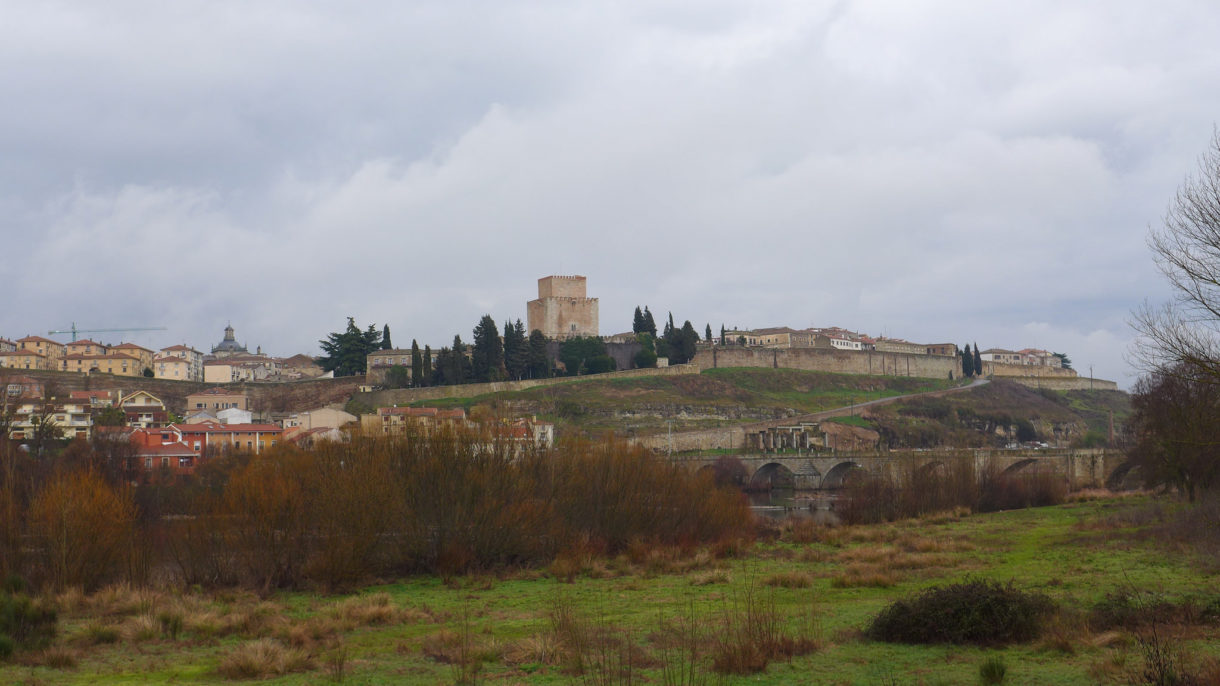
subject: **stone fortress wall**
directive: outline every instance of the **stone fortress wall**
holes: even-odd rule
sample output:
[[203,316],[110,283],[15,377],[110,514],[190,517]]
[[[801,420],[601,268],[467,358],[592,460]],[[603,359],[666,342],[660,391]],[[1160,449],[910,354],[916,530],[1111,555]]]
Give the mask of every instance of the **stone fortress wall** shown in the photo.
[[751,367],[784,368],[851,374],[902,376],[945,379],[961,377],[961,366],[957,357],[870,351],[851,351],[832,349],[801,348],[712,347],[698,351],[692,363],[701,369],[729,367]]
[[538,280],[538,298],[527,303],[528,331],[539,330],[548,338],[558,340],[576,336],[598,336],[599,326],[598,298],[587,298],[586,281],[585,276],[547,276]]

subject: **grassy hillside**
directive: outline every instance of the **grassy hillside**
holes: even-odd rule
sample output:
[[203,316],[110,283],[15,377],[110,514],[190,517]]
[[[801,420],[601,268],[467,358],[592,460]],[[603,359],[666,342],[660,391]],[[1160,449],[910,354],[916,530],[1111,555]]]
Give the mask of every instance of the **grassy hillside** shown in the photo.
[[1036,390],[1011,382],[999,380],[968,392],[935,398],[916,398],[870,409],[865,413],[871,427],[882,433],[883,445],[894,447],[932,448],[942,446],[965,447],[999,447],[1018,439],[1019,426],[1036,434],[1037,440],[1066,445],[1097,445],[1105,440],[1112,413],[1116,438],[1121,437],[1122,428],[1131,412],[1129,396],[1122,391],[1067,391]]
[[419,405],[466,408],[473,413],[503,411],[538,415],[563,429],[590,432],[612,430],[638,435],[662,432],[671,427],[677,431],[789,417],[897,395],[951,388],[955,381],[900,377],[848,375],[785,369],[733,368],[708,370],[698,375],[595,380],[458,399],[423,401]]

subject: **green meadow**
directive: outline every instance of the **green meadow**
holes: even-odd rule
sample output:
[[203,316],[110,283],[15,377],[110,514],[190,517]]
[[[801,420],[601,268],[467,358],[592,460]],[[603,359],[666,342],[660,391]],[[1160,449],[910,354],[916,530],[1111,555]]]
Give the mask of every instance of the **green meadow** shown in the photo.
[[[695,550],[639,546],[611,559],[588,553],[567,553],[545,568],[446,578],[423,576],[389,581],[345,595],[282,593],[263,598],[244,591],[171,591],[112,587],[91,595],[68,591],[47,599],[59,608],[59,634],[45,650],[17,652],[0,666],[0,682],[37,684],[262,682],[289,684],[339,683],[354,684],[978,684],[983,662],[1002,662],[1003,684],[1073,684],[1140,683],[1152,650],[1161,650],[1182,670],[1216,677],[1220,658],[1220,558],[1191,542],[1180,518],[1181,504],[1148,496],[1104,497],[1052,507],[973,515],[960,511],[882,525],[825,527],[804,519],[759,524],[757,541]],[[924,589],[966,580],[994,580],[1048,596],[1057,606],[1035,641],[1003,646],[890,644],[868,639],[864,633],[873,617],[890,602]],[[741,647],[759,635],[778,648],[762,656]],[[1134,611],[1114,618],[1115,603]]]

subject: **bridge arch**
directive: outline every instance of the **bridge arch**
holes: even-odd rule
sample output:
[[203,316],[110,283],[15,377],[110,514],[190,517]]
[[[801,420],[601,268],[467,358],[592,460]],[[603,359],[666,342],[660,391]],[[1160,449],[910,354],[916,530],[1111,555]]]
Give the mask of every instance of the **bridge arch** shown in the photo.
[[1036,458],[1027,458],[1013,463],[1002,471],[1002,476],[1012,476],[1033,465],[1035,465],[1040,461]]
[[855,470],[863,469],[862,465],[847,460],[836,465],[828,471],[822,481],[821,487],[824,489],[838,489],[842,487],[848,474]]
[[1134,461],[1130,460],[1117,466],[1107,477],[1105,481],[1105,486],[1112,490],[1126,490],[1137,487],[1133,482],[1139,475],[1139,467]]
[[768,490],[777,488],[786,489],[795,488],[795,473],[786,466],[778,462],[769,462],[758,469],[750,479],[749,485],[752,490]]

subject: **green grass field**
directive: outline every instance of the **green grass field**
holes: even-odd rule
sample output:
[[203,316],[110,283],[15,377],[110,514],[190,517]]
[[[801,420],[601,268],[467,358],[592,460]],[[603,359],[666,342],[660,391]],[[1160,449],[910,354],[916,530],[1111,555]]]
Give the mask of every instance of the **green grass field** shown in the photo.
[[[562,558],[545,570],[517,570],[493,576],[407,578],[342,597],[289,592],[264,600],[243,592],[181,593],[111,589],[91,596],[60,594],[61,635],[47,652],[19,654],[0,666],[1,683],[62,684],[210,683],[262,672],[268,683],[445,684],[692,683],[665,679],[665,668],[692,662],[683,646],[696,645],[693,683],[807,684],[977,684],[982,661],[998,654],[1008,667],[1004,684],[1073,684],[1128,683],[1144,663],[1140,645],[1131,630],[1091,630],[1085,618],[1091,605],[1124,586],[1148,590],[1172,602],[1220,603],[1215,564],[1169,542],[1159,527],[1178,505],[1135,497],[1079,502],[1056,507],[981,515],[945,515],[878,526],[827,528],[786,523],[765,541],[741,549],[672,551],[643,548],[609,560],[590,554]],[[861,630],[885,604],[912,591],[969,578],[1001,580],[1051,596],[1062,608],[1042,640],[1004,648],[890,645],[864,639]],[[710,670],[715,645],[725,623],[747,609],[772,611],[780,631],[807,639],[808,654],[771,661],[760,674],[721,677]],[[1160,627],[1160,633],[1191,663],[1220,656],[1220,626],[1201,621]],[[575,674],[571,644],[584,644],[584,674]],[[181,633],[172,631],[174,616],[181,619]]]

